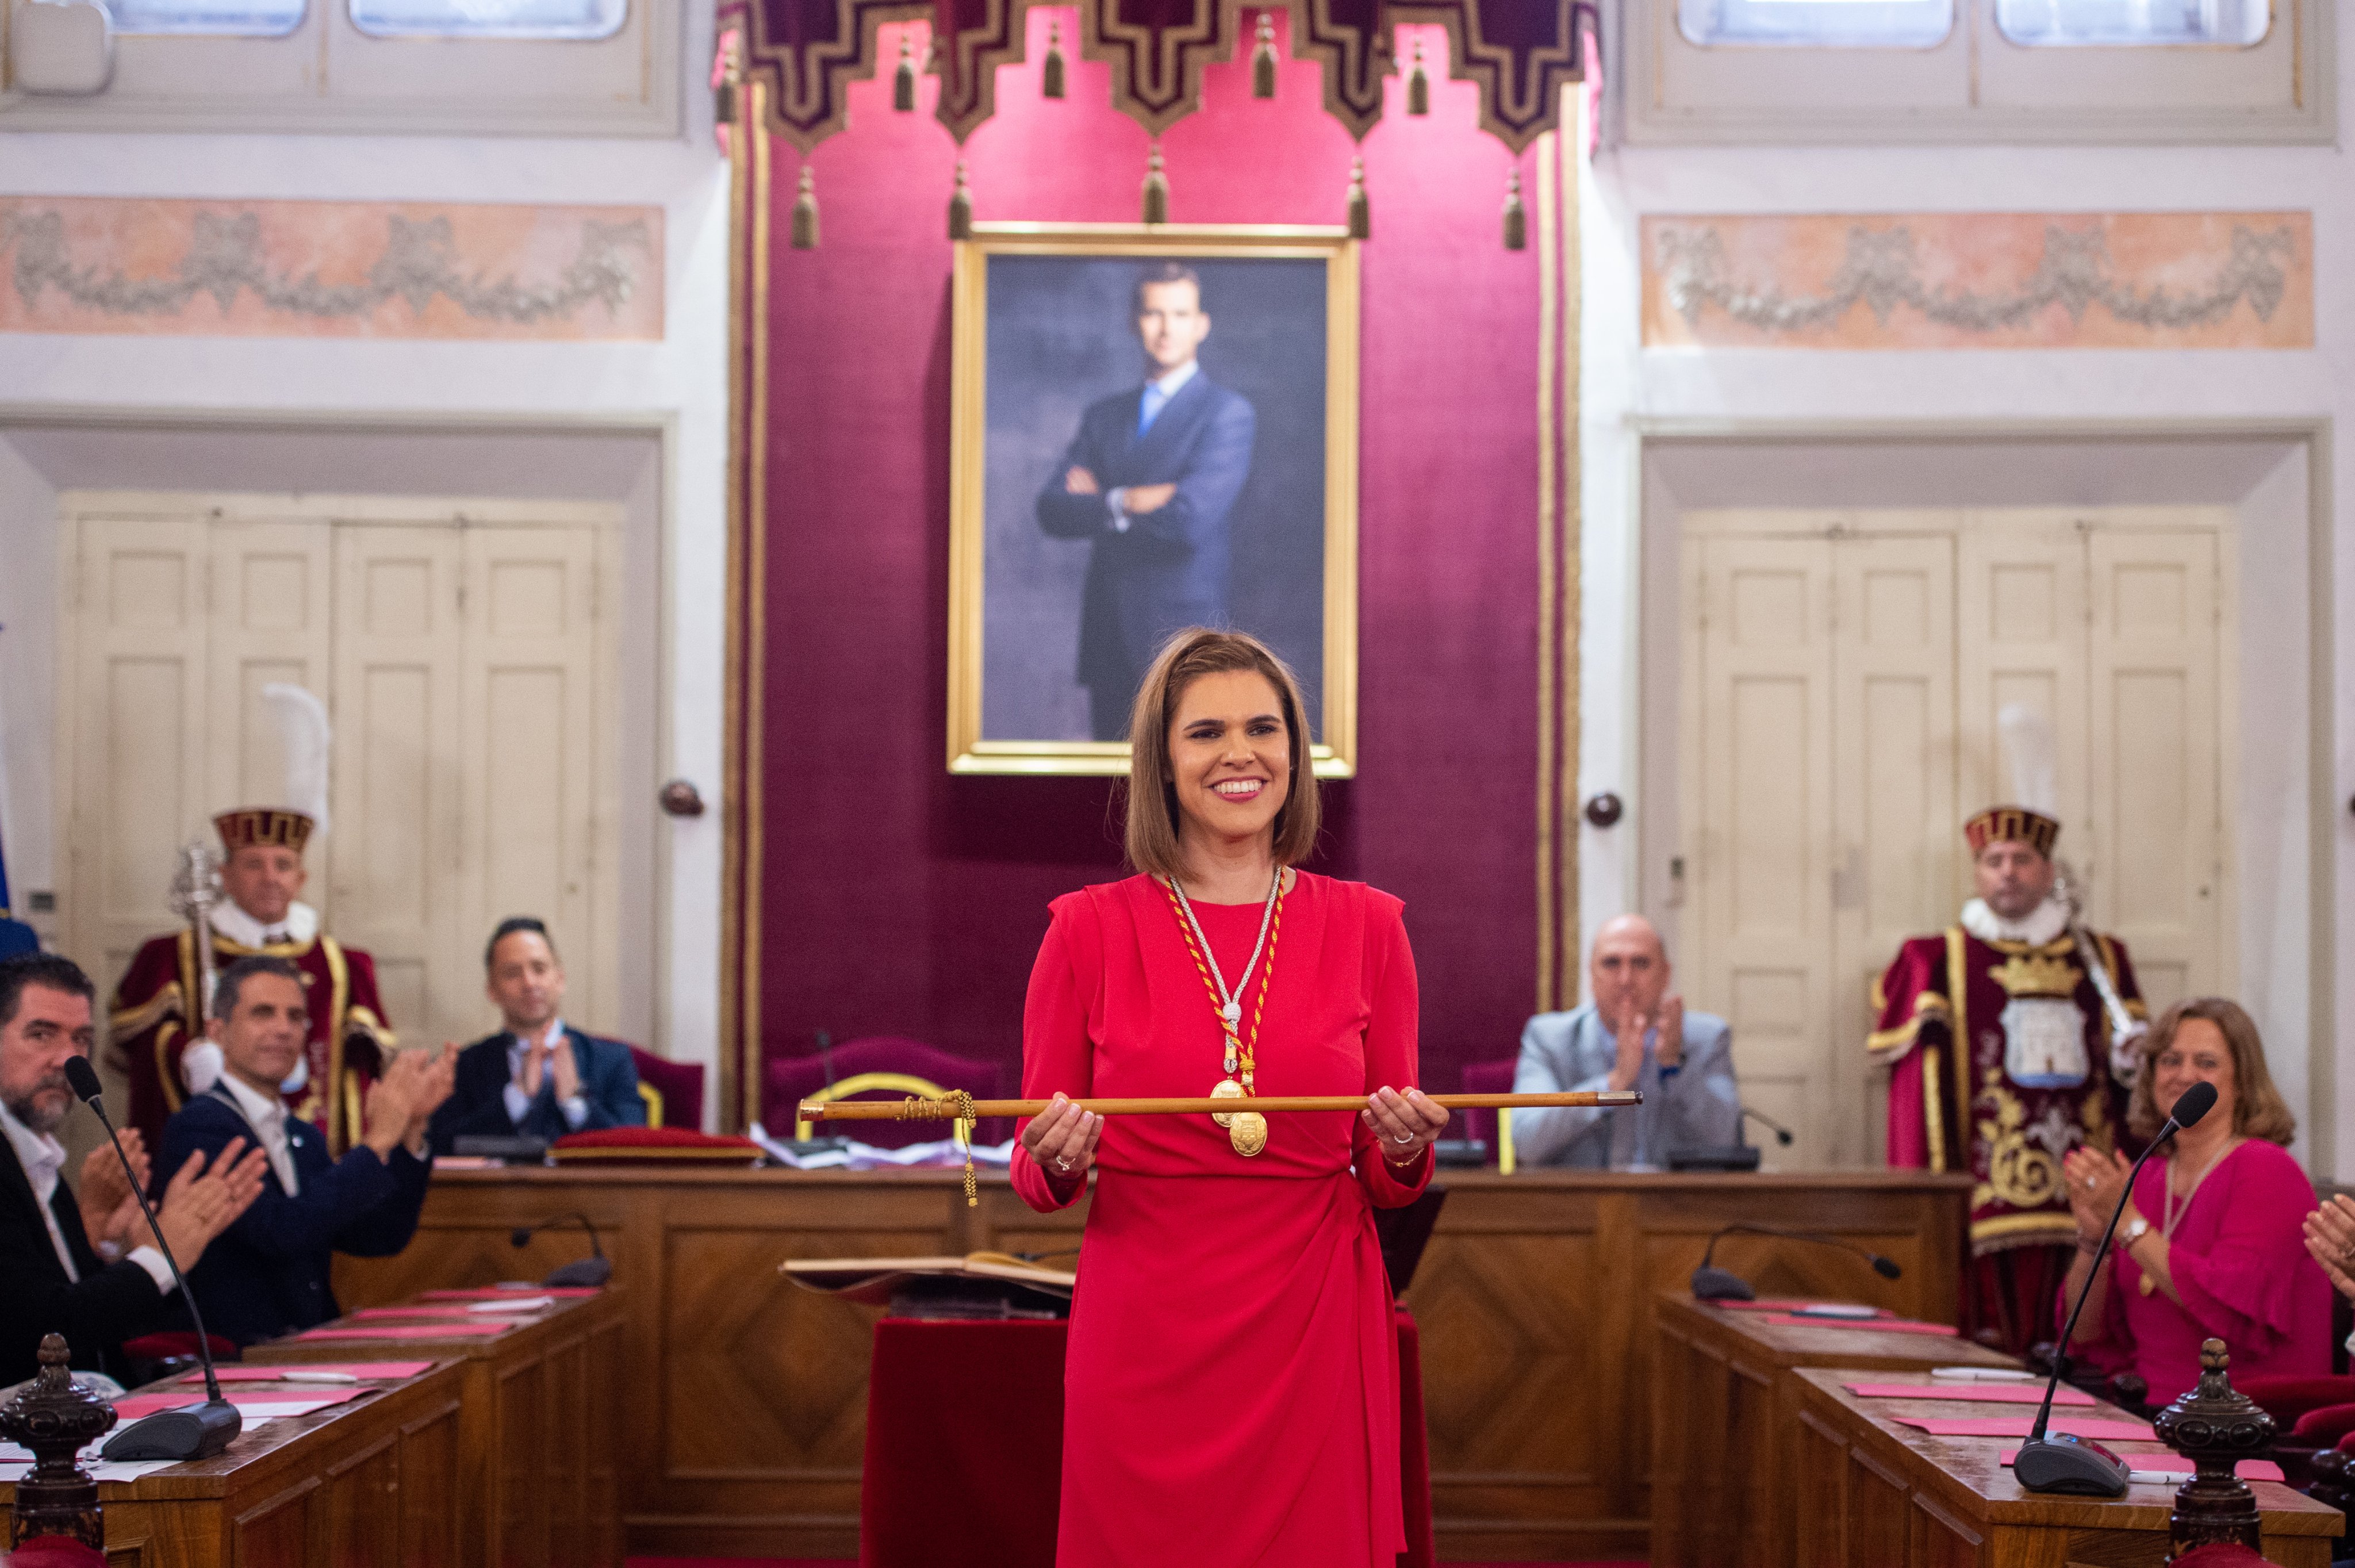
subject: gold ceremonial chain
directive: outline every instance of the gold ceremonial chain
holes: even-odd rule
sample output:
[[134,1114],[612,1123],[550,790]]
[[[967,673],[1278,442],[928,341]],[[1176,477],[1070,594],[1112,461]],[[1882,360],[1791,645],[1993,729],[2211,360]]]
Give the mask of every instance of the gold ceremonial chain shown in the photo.
[[[1225,1078],[1210,1091],[1216,1098],[1250,1098],[1255,1092],[1255,1052],[1280,933],[1286,870],[1277,868],[1263,926],[1266,943],[1248,1040],[1241,1034],[1239,998],[1224,997],[1222,976],[1215,976],[1206,952],[1208,944],[1175,878],[1163,880],[1164,890],[1222,1030],[1225,1072],[1241,1076]],[[1255,1111],[1213,1115],[1212,1120],[1228,1130],[1231,1146],[1245,1157],[1254,1157],[1263,1150],[1268,1132],[1264,1116]],[[1245,971],[1241,983],[1249,985],[1249,969]]]
[[977,1181],[972,1156],[972,1141],[977,1121],[974,1099],[969,1091],[948,1091],[941,1100],[925,1100],[911,1095],[899,1104],[896,1120],[952,1120],[952,1136],[964,1152],[964,1187],[968,1207],[977,1207]]

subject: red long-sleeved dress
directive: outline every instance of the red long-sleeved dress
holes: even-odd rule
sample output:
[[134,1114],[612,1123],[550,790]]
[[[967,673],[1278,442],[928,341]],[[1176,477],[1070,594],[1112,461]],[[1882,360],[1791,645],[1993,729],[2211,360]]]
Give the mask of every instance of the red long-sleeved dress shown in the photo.
[[[1067,1355],[1058,1568],[1388,1568],[1404,1544],[1401,1503],[1395,1327],[1370,1210],[1409,1203],[1430,1179],[1429,1151],[1403,1169],[1390,1167],[1357,1114],[1271,1115],[1265,1150],[1246,1159],[1208,1116],[1107,1117],[1098,1149],[1096,1192],[1084,1235]],[[1025,1096],[1200,1096],[1223,1076],[1217,1014],[1162,887],[1142,876],[1059,898],[1029,984],[1025,1023]],[[1368,887],[1301,873],[1285,897],[1255,1061],[1259,1094],[1360,1094],[1416,1083],[1417,987],[1399,901]],[[1220,968],[1233,985],[1252,954],[1263,905],[1194,905]],[[1031,1207],[1046,1212],[1075,1201],[1085,1183],[1036,1164],[1018,1146],[1011,1179]],[[1243,1001],[1247,1037],[1259,976]]]

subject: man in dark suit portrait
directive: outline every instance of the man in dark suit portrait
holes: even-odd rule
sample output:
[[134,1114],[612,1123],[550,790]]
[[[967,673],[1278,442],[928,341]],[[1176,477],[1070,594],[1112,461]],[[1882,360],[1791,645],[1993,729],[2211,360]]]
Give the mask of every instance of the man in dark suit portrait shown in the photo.
[[221,1048],[224,1075],[204,1093],[193,1095],[165,1125],[163,1147],[165,1163],[251,1140],[268,1157],[262,1191],[187,1273],[208,1330],[246,1345],[315,1326],[339,1315],[330,1279],[333,1253],[389,1257],[405,1249],[416,1228],[432,1168],[425,1136],[430,1117],[449,1093],[454,1054],[410,1051],[394,1055],[366,1093],[356,1143],[339,1160],[331,1154],[325,1128],[294,1115],[278,1090],[304,1052],[311,1022],[303,971],[284,957],[250,956],[228,965],[217,983],[208,1033]]
[[1188,625],[1223,626],[1229,624],[1230,515],[1250,475],[1257,416],[1251,401],[1203,374],[1196,355],[1212,328],[1196,272],[1175,261],[1147,269],[1135,290],[1135,324],[1146,362],[1144,384],[1091,403],[1071,443],[1037,501],[1037,517],[1047,535],[1092,542],[1082,614],[1077,676],[1090,692],[1092,736],[1101,741],[1124,740],[1140,678],[1163,640]]
[[[70,959],[34,952],[0,961],[0,1386],[35,1375],[39,1340],[50,1331],[65,1335],[75,1368],[121,1373],[121,1341],[179,1325],[171,1269],[155,1244],[114,1149],[101,1144],[82,1164],[80,1200],[62,1178],[66,1153],[54,1136],[75,1102],[64,1069],[70,1057],[89,1055],[94,1038],[92,983]],[[174,1256],[189,1268],[261,1190],[265,1161],[261,1152],[232,1140],[217,1149],[218,1158],[191,1157],[177,1168],[158,1203],[158,1224]],[[149,1161],[134,1128],[121,1135],[138,1179],[144,1181]]]
[[455,1093],[434,1121],[432,1135],[437,1153],[450,1153],[458,1136],[532,1136],[551,1141],[569,1132],[645,1125],[646,1114],[629,1048],[622,1042],[600,1039],[569,1027],[559,1015],[565,992],[564,971],[543,922],[525,915],[503,921],[485,948],[486,994],[500,1009],[506,1028],[467,1047],[458,1059]]

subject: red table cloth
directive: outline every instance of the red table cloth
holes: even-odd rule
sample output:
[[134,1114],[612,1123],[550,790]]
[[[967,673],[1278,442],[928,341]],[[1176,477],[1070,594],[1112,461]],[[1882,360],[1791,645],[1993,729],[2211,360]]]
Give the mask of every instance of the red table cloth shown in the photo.
[[[1062,1371],[1067,1327],[1063,1322],[922,1320],[887,1317],[876,1325],[861,1501],[861,1568],[932,1568],[952,1561],[965,1568],[1052,1568],[1055,1559],[1062,1434]],[[1402,1568],[1429,1568],[1434,1560],[1418,1330],[1403,1307],[1396,1312],[1400,1368],[1402,1497],[1409,1549],[1398,1559]]]

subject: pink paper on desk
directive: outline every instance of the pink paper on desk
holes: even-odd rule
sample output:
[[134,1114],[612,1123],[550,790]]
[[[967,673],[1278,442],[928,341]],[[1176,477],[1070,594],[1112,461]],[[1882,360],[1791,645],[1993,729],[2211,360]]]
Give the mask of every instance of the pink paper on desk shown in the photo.
[[[1987,1385],[1944,1382],[1930,1384],[1910,1383],[1844,1383],[1849,1392],[1866,1398],[1902,1398],[2034,1405],[2041,1403],[2044,1390],[2041,1385],[2018,1384]],[[2092,1396],[2080,1390],[2065,1386],[2056,1391],[2054,1405],[2092,1406],[2096,1403]]]
[[[2033,1424],[2031,1415],[1973,1418],[1891,1417],[1898,1423],[1916,1427],[1932,1435],[2026,1438]],[[2157,1441],[2155,1431],[2149,1423],[2077,1416],[2055,1417],[2049,1424],[2049,1429],[2098,1441]]]
[[[248,1392],[224,1395],[228,1402],[244,1412],[266,1406],[286,1414],[293,1405],[304,1406],[304,1414],[346,1402],[360,1393],[375,1391],[348,1388],[295,1395],[282,1392]],[[112,1403],[119,1421],[129,1422],[158,1411],[179,1409],[202,1401],[185,1392],[133,1394]]]
[[600,1294],[600,1287],[535,1287],[527,1289],[509,1289],[499,1287],[474,1287],[460,1289],[439,1289],[421,1292],[417,1299],[421,1302],[488,1300],[513,1296],[549,1296],[559,1298],[577,1298],[593,1296]]
[[[1720,1300],[1710,1304],[1721,1309],[1777,1313],[1790,1313],[1799,1308],[1829,1306],[1859,1306],[1863,1304],[1834,1303],[1817,1298],[1761,1298],[1752,1301]],[[1876,1316],[1881,1318],[1894,1317],[1894,1313],[1885,1308],[1874,1308]],[[1848,1319],[1855,1321],[1869,1321],[1865,1319]]]
[[[304,1363],[282,1366],[246,1365],[223,1366],[217,1369],[218,1380],[223,1383],[283,1381],[289,1372],[317,1373],[339,1373],[364,1380],[402,1380],[419,1375],[433,1364],[430,1360],[335,1363]],[[201,1384],[204,1376],[200,1371],[184,1374],[174,1382]]]
[[440,1306],[394,1306],[362,1308],[347,1314],[350,1319],[359,1321],[394,1319],[468,1320],[469,1309],[463,1304],[453,1304]]
[[[2153,1455],[2137,1453],[2120,1456],[2133,1471],[2163,1471],[2170,1474],[2190,1475],[2195,1473],[2195,1466],[2190,1457],[2173,1454]],[[2238,1461],[2235,1473],[2242,1480],[2286,1481],[2285,1474],[2278,1463],[2259,1459]],[[1999,1462],[2006,1467],[2014,1464],[2018,1450],[2006,1450]]]
[[1958,1331],[1953,1327],[1893,1317],[1864,1319],[1845,1319],[1830,1317],[1801,1317],[1787,1313],[1769,1313],[1763,1316],[1763,1321],[1773,1325],[1834,1328],[1868,1329],[1881,1331],[1955,1337]]
[[487,1338],[505,1332],[516,1326],[510,1322],[485,1322],[473,1321],[422,1324],[386,1324],[376,1327],[313,1328],[296,1336],[298,1341],[350,1340],[438,1339],[460,1338]]

